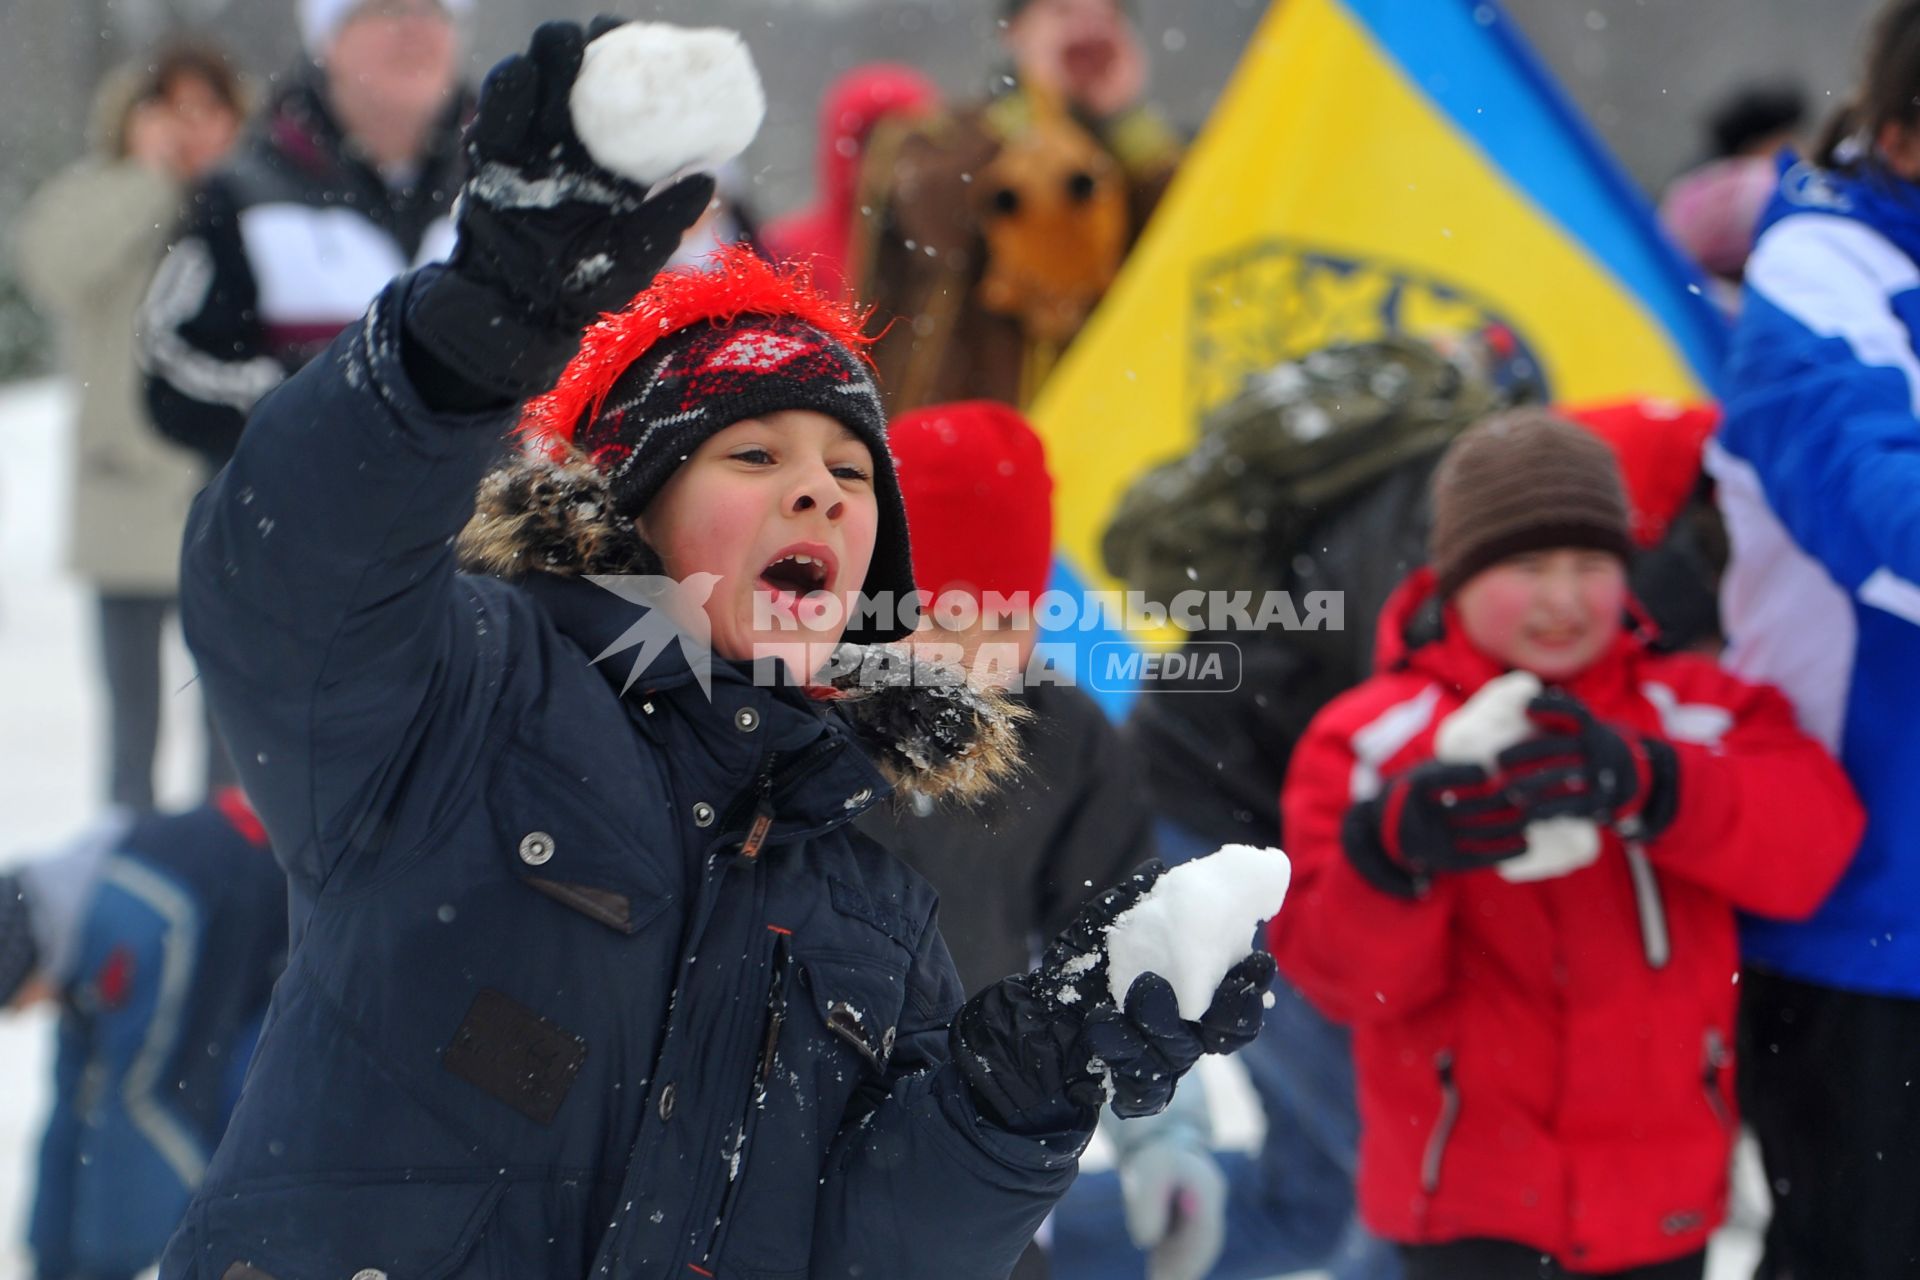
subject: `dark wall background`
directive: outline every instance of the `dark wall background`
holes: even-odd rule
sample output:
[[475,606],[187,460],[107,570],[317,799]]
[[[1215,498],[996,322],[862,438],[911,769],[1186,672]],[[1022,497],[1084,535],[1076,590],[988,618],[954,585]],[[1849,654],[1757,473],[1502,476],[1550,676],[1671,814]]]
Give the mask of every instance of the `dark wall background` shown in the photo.
[[[1875,0],[1506,0],[1508,9],[1632,175],[1651,191],[1698,157],[1703,144],[1697,121],[1704,107],[1732,85],[1761,75],[1797,77],[1820,108],[1845,96]],[[780,211],[806,199],[811,190],[815,104],[825,82],[858,62],[889,58],[918,64],[953,94],[974,94],[996,73],[995,22],[1000,0],[476,0],[469,41],[476,75],[546,17],[584,18],[596,12],[736,27],[753,47],[770,95],[769,120],[745,162],[760,212]],[[168,30],[191,29],[218,35],[264,83],[294,64],[298,49],[290,0],[0,0],[0,236],[31,186],[78,152],[91,86],[106,68]],[[1136,8],[1154,61],[1153,95],[1183,126],[1198,128],[1265,7],[1265,0],[1137,0]],[[34,367],[43,357],[40,334],[11,293],[8,269],[0,263],[0,378]]]

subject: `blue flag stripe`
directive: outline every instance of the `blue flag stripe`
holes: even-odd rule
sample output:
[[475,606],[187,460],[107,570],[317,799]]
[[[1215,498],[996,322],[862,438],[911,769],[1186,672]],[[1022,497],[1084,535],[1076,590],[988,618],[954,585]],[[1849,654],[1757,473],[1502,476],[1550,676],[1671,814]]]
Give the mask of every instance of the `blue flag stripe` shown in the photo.
[[1659,230],[1644,196],[1635,188],[1506,15],[1489,0],[1346,0],[1349,10],[1416,86],[1570,237],[1584,244],[1671,334],[1704,384],[1716,387],[1726,348],[1724,326],[1699,286],[1698,271],[1674,249]]

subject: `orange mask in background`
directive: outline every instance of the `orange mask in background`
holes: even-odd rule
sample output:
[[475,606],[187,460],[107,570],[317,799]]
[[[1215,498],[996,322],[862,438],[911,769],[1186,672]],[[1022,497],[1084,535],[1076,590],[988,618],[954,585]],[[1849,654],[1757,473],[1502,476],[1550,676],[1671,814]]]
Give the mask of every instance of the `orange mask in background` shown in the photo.
[[973,183],[975,211],[986,242],[987,265],[979,286],[979,302],[989,311],[1017,319],[1029,341],[1063,344],[1075,334],[1115,276],[1126,249],[1129,215],[1123,176],[1115,159],[1048,94],[1029,89],[1034,115],[1031,126],[1006,142]]

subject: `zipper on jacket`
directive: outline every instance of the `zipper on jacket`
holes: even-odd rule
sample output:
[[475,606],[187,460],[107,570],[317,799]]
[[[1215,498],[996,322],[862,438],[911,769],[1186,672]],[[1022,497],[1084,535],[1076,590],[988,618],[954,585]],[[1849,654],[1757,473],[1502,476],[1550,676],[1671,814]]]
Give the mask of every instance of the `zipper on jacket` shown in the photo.
[[729,830],[744,822],[748,828],[738,848],[739,855],[748,862],[757,859],[776,817],[774,797],[790,790],[825,764],[843,746],[838,740],[828,739],[813,746],[783,762],[777,753],[770,755],[757,775],[750,791],[737,798],[728,811],[721,830]]
[[786,1001],[786,988],[789,951],[786,934],[777,932],[773,960],[773,974],[770,987],[767,1025],[756,1075],[753,1103],[757,1108],[764,1100],[774,1067],[779,1037],[785,1021]]
[[1441,1108],[1431,1133],[1422,1159],[1420,1175],[1422,1190],[1430,1196],[1437,1191],[1446,1147],[1458,1119],[1460,1107],[1460,1097],[1454,1074],[1454,1060],[1451,1050],[1442,1049],[1435,1057],[1435,1068],[1441,1093]]
[[1657,971],[1664,969],[1671,959],[1671,942],[1666,914],[1657,879],[1643,845],[1636,840],[1626,844],[1626,857],[1633,886],[1645,957],[1649,967]]
[[[731,831],[746,823],[748,831],[738,850],[749,861],[756,857],[773,820],[772,798],[779,754],[770,752],[747,790],[736,796],[722,816],[717,829],[722,832]],[[759,827],[759,838],[749,847],[747,842]],[[764,826],[761,821],[764,814]]]
[[756,791],[756,799],[752,814],[752,820],[747,833],[740,846],[740,856],[748,860],[756,859],[776,817],[772,801],[773,781],[771,769],[763,773]]
[[764,1032],[752,1079],[747,1109],[741,1118],[729,1160],[728,1183],[702,1258],[702,1266],[713,1268],[725,1225],[732,1215],[743,1178],[745,1160],[751,1138],[764,1105],[775,1064],[780,1033],[785,1021],[787,974],[789,966],[788,936],[776,929]]
[[1717,1027],[1709,1026],[1703,1035],[1702,1083],[1708,1103],[1724,1130],[1732,1131],[1734,1120],[1721,1088],[1721,1075],[1730,1064],[1731,1058],[1724,1038]]

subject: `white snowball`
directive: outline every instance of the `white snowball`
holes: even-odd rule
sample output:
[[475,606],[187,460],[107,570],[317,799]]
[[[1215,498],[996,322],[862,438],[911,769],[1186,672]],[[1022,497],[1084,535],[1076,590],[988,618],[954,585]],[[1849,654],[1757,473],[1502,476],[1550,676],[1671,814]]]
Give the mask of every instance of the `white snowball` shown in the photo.
[[1443,721],[1435,733],[1436,758],[1449,763],[1472,763],[1494,771],[1499,753],[1535,735],[1535,727],[1527,714],[1528,704],[1544,690],[1540,679],[1527,671],[1514,671],[1487,682],[1473,697]]
[[683,173],[714,170],[746,149],[765,115],[765,94],[747,47],[736,32],[719,28],[682,28],[663,23],[625,23],[588,44],[569,101],[575,132],[601,167],[648,187]]
[[[1541,681],[1531,673],[1517,670],[1490,681],[1460,708],[1441,723],[1435,735],[1436,757],[1444,762],[1477,764],[1491,771],[1496,769],[1500,752],[1535,735],[1538,730],[1527,714],[1528,704],[1543,691]],[[1496,865],[1497,873],[1512,883],[1525,883],[1564,875],[1594,863],[1602,847],[1596,824],[1584,818],[1564,817],[1527,824],[1527,853]]]
[[1591,820],[1575,817],[1559,817],[1530,823],[1526,827],[1527,853],[1501,863],[1494,869],[1503,878],[1514,884],[1556,878],[1584,868],[1597,860],[1601,847],[1598,829]]
[[1109,984],[1115,1003],[1121,1006],[1134,980],[1147,971],[1161,975],[1173,986],[1182,1018],[1197,1019],[1206,1011],[1221,980],[1233,965],[1247,956],[1256,925],[1278,914],[1290,883],[1290,861],[1279,849],[1230,844],[1209,855],[1169,869],[1140,901],[1118,918],[1108,930]]

